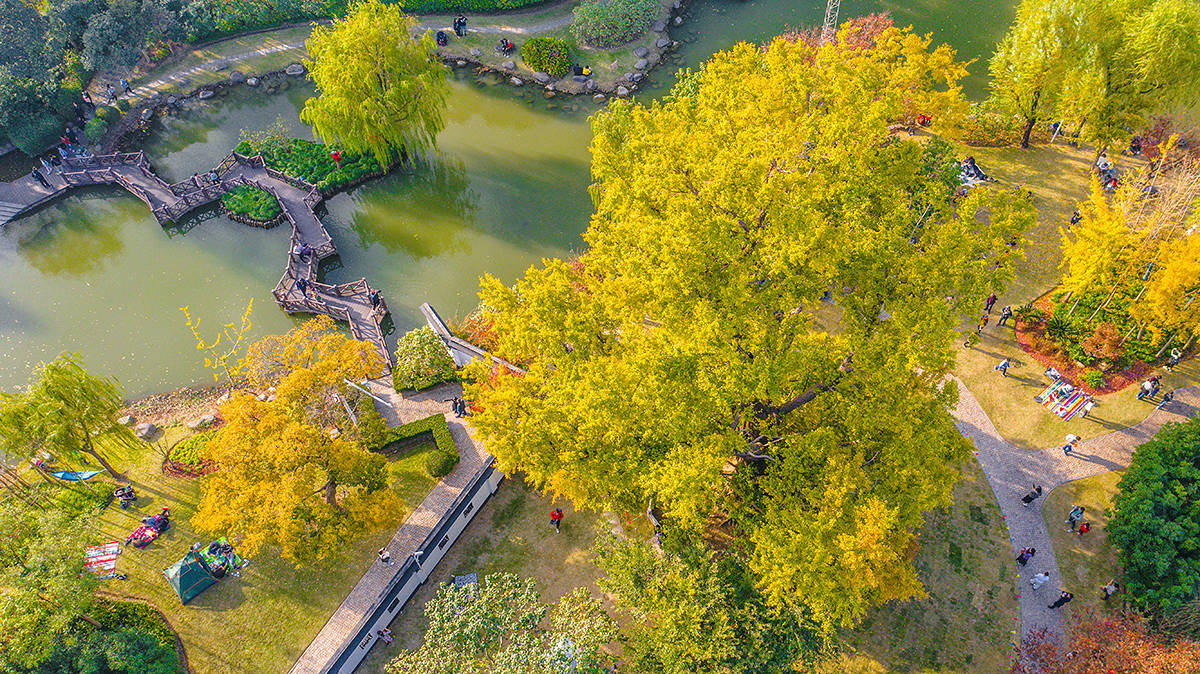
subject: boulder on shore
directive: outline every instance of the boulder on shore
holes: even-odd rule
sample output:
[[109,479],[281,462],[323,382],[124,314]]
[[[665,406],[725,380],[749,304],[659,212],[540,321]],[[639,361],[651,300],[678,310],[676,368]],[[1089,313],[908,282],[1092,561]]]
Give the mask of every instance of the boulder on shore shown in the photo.
[[510,82],[515,86],[523,86],[524,83],[522,79],[515,77],[511,77]]
[[250,86],[254,87],[258,86],[260,82],[259,78],[255,77],[248,77],[245,83]]
[[187,428],[194,431],[200,430],[212,426],[216,420],[215,416],[211,414],[207,414],[198,418],[187,424]]
[[246,75],[240,71],[234,69],[229,76],[230,82],[236,84],[245,82],[247,79]]
[[158,432],[158,428],[153,423],[143,423],[137,425],[134,430],[135,435],[140,439],[147,440],[154,436]]
[[477,57],[482,56],[482,52],[480,49],[476,48],[472,48],[469,52],[471,56]]
[[206,89],[199,92],[198,97],[201,100],[205,100],[214,96],[214,91],[210,89]]
[[130,415],[126,415],[118,418],[118,423],[125,426],[130,426],[134,425],[135,421],[134,417]]
[[624,86],[618,86],[616,90],[616,95],[621,96],[626,96],[630,93],[628,88]]
[[513,60],[509,60],[502,63],[502,68],[509,70],[513,70],[517,67]]
[[663,37],[657,40],[655,44],[656,48],[663,49],[671,45],[672,41],[668,38]]
[[300,76],[305,74],[305,69],[303,65],[298,63],[295,63],[290,65],[285,69],[285,73],[290,76]]
[[667,26],[665,22],[661,20],[657,20],[652,24],[651,29],[654,32],[661,32],[665,31]]
[[634,65],[635,70],[644,70],[648,67],[649,63],[647,59],[641,57]]
[[635,48],[633,52],[635,56],[639,58],[643,58],[647,56],[649,51],[645,46],[640,46]]
[[536,71],[533,75],[535,80],[542,84],[546,84],[551,81],[551,77],[548,73],[540,71]]

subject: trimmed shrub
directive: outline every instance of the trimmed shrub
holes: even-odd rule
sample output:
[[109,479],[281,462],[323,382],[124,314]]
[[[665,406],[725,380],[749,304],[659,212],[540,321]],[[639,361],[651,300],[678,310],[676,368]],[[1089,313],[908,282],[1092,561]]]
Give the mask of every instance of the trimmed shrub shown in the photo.
[[1102,389],[1106,383],[1106,379],[1104,373],[1097,370],[1088,370],[1083,373],[1082,378],[1084,382],[1092,389]]
[[406,334],[398,340],[393,371],[393,385],[397,390],[410,389],[419,391],[439,383],[457,380],[456,366],[441,339],[427,325]]
[[563,76],[570,70],[570,51],[566,42],[562,40],[548,37],[536,37],[527,41],[521,48],[521,55],[526,64],[534,71],[542,71],[554,76]]
[[120,99],[114,104],[121,113],[127,113],[131,109],[131,105],[127,99]]
[[459,460],[459,456],[456,454],[452,455],[439,450],[430,453],[426,458],[425,465],[426,473],[432,478],[440,478],[449,474]]
[[366,177],[383,174],[383,170],[374,156],[343,151],[339,167],[330,156],[331,148],[324,144],[293,138],[282,141],[265,135],[258,138],[244,138],[235,149],[237,153],[249,156],[261,154],[268,167],[316,186],[322,193],[327,195],[343,187],[356,183]]
[[98,622],[102,629],[112,631],[123,629],[132,629],[145,632],[155,637],[160,644],[174,651],[176,645],[174,632],[164,620],[159,612],[150,606],[139,602],[128,602],[114,601],[104,598],[97,598],[90,616]]
[[109,105],[101,106],[96,110],[96,117],[110,123],[119,119],[121,115],[120,111],[116,108]]
[[659,13],[662,4],[657,0],[584,0],[573,12],[574,17],[571,26],[572,33],[581,41],[594,46],[603,47],[614,47],[628,42],[641,35]]
[[223,204],[230,213],[262,221],[272,221],[282,213],[281,208],[276,198],[265,190],[249,185],[242,185],[224,193],[221,198]]
[[444,416],[439,413],[426,418],[388,429],[374,439],[377,444],[367,447],[368,451],[387,453],[388,446],[427,434],[432,438],[438,448],[426,458],[425,468],[430,477],[439,478],[449,473],[460,458],[457,448]]
[[90,141],[95,141],[102,137],[106,132],[108,128],[108,122],[99,117],[93,117],[86,122],[84,128],[85,137]]
[[62,130],[61,122],[50,114],[38,114],[18,119],[5,130],[9,139],[15,147],[30,157],[35,157],[43,151],[57,143]]

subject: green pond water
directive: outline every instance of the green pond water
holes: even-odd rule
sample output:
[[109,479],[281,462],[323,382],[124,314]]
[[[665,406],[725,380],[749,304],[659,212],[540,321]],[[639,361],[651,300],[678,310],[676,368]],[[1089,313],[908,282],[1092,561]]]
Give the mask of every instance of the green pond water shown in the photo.
[[[253,337],[285,331],[296,323],[277,308],[269,294],[285,264],[288,227],[260,230],[234,223],[210,211],[169,230],[161,228],[140,201],[115,187],[79,191],[5,227],[0,239],[0,390],[25,383],[33,366],[64,351],[80,351],[93,372],[116,376],[133,396],[211,380],[179,309],[187,305],[206,333],[238,318],[249,300],[254,300]],[[590,211],[587,115],[597,108],[589,99],[546,99],[531,87],[519,91],[460,72],[452,76],[453,89],[436,159],[414,171],[389,175],[327,200],[322,218],[341,254],[322,269],[327,282],[345,282],[365,276],[388,298],[395,327],[388,340],[421,323],[418,305],[428,300],[446,317],[467,312],[477,303],[478,276],[488,272],[509,283],[540,259],[580,250]],[[246,87],[164,120],[143,145],[162,177],[172,182],[214,165],[238,142],[240,129],[263,129],[280,117],[300,136],[311,133],[296,117],[312,88],[298,83],[272,96]],[[695,65],[739,40],[764,41],[788,27],[815,24],[823,16],[824,2],[699,0],[688,8],[687,23],[673,34],[684,44],[644,87],[642,97],[658,96],[671,84],[676,66]],[[843,16],[889,9],[898,20],[958,48],[962,59],[986,56],[1010,20],[1014,2],[847,2],[842,5]],[[984,81],[979,63],[967,85],[969,94],[980,96]]]

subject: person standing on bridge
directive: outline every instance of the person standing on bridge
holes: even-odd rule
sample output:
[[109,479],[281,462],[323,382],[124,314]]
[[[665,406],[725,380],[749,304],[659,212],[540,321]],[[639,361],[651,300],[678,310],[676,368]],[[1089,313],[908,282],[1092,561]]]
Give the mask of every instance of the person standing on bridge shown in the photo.
[[307,279],[303,278],[298,278],[295,282],[294,287],[300,291],[303,297],[307,299],[307,291],[309,287],[309,283]]
[[35,167],[32,171],[32,175],[42,186],[46,188],[50,188],[52,186],[50,184],[39,170]]
[[191,179],[196,188],[202,188],[203,186],[202,182],[198,174],[199,173],[194,173]]
[[371,304],[373,310],[378,309],[382,303],[382,298],[380,293],[376,288],[370,292],[369,297]]

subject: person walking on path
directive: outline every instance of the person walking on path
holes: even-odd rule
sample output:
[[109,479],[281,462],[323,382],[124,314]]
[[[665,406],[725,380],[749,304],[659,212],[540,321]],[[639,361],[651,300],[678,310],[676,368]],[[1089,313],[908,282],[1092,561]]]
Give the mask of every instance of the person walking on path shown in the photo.
[[555,508],[550,515],[550,523],[556,529],[556,533],[560,533],[560,524],[563,517],[563,511],[559,508]]
[[1009,359],[1005,358],[999,364],[994,367],[994,371],[999,371],[1005,377],[1007,377],[1007,372],[1011,364]]
[[1175,396],[1175,390],[1173,389],[1165,393],[1157,406],[1158,408],[1162,407],[1172,400]]
[[1110,597],[1118,592],[1120,587],[1116,580],[1112,578],[1109,583],[1102,587],[1102,600],[1107,601]]
[[378,552],[378,558],[380,562],[388,566],[394,565],[389,551],[385,548],[381,548]]
[[1000,316],[997,326],[1005,326],[1013,314],[1012,310],[1010,306],[1006,305],[1001,309]]
[[1089,395],[1085,404],[1082,409],[1081,418],[1087,418],[1090,414],[1096,403],[1095,399]]
[[110,84],[107,87],[107,93],[110,103],[115,103],[117,98],[117,93],[115,87]]
[[460,12],[453,22],[453,29],[456,35],[461,38],[465,36],[467,22],[467,18]]
[[990,314],[998,298],[994,292],[991,292],[985,301],[985,308],[987,313]]
[[1037,574],[1030,578],[1030,584],[1033,590],[1038,590],[1050,579],[1050,574],[1047,570]]
[[1070,602],[1073,598],[1073,594],[1066,591],[1060,591],[1060,597],[1052,604],[1047,606],[1047,608],[1054,609],[1059,608]]
[[1062,448],[1065,456],[1069,456],[1077,449],[1078,443],[1082,440],[1079,436],[1072,434],[1068,434],[1065,439],[1066,442]]
[[1036,553],[1036,549],[1031,547],[1020,550],[1020,554],[1016,557],[1016,561],[1022,566],[1025,566],[1028,562]]
[[39,170],[35,167],[30,174],[45,188],[49,188],[52,186],[50,184]]
[[1035,484],[1033,488],[1027,495],[1022,498],[1022,505],[1027,506],[1042,494],[1042,488]]
[[129,81],[123,78],[119,82],[125,95],[131,95],[132,91]]
[[1086,510],[1084,507],[1077,505],[1073,505],[1068,517],[1066,521],[1069,525],[1068,531],[1074,531],[1076,523],[1080,521]]

